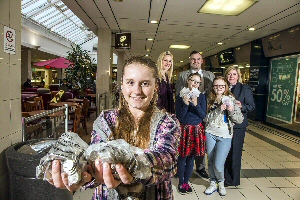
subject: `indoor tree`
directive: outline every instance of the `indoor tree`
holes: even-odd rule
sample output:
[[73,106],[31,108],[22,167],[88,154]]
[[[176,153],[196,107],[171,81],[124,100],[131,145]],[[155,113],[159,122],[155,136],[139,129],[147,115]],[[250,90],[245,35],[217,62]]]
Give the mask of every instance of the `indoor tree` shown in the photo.
[[95,82],[94,83],[96,76],[96,66],[92,64],[95,60],[96,59],[90,57],[88,53],[88,51],[82,49],[82,47],[78,45],[74,45],[73,47],[72,45],[72,51],[71,51],[66,52],[68,53],[67,59],[73,63],[66,69],[65,74],[67,84],[71,84],[72,88],[73,89],[78,90],[79,94],[81,95],[87,90],[85,89],[91,88],[94,86]]

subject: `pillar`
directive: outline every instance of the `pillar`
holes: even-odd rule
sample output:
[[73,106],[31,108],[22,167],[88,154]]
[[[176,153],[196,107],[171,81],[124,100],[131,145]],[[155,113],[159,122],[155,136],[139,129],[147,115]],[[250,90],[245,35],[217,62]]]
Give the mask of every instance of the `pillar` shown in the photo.
[[125,63],[125,53],[123,51],[119,51],[121,52],[118,52],[117,68],[117,83],[120,87],[121,82],[122,74],[123,67]]
[[97,62],[96,93],[99,94],[103,94],[105,91],[107,94],[107,100],[106,105],[109,105],[110,94],[110,90],[109,90],[111,83],[110,70],[111,72],[110,66],[111,66],[112,50],[111,44],[112,38],[111,33],[111,29],[98,29],[98,47],[97,58]]
[[25,48],[21,53],[21,83],[22,83],[26,82],[27,78],[32,79],[31,61],[31,50],[29,48]]
[[[0,77],[0,127],[0,199],[9,199],[9,175],[5,159],[5,152],[6,148],[22,140],[21,115],[21,0],[2,0],[0,3],[0,66],[1,70]],[[10,38],[15,40],[15,53],[12,54],[4,52],[4,44],[6,44],[9,39],[4,37],[4,26],[8,27],[14,30],[15,34]]]

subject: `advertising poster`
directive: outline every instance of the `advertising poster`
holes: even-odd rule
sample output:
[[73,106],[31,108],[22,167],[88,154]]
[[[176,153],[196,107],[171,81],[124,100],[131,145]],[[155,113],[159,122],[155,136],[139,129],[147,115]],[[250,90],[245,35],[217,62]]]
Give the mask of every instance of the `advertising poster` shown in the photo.
[[291,124],[292,122],[292,117],[294,109],[294,105],[296,85],[297,74],[298,70],[297,57],[293,58],[284,58],[276,60],[272,60],[271,63],[270,79],[268,99],[267,116]]

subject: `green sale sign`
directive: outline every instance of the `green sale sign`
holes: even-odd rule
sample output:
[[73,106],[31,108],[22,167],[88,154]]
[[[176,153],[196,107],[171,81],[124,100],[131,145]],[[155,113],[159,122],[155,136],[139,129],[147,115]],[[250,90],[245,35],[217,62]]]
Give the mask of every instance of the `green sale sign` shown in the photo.
[[296,78],[298,70],[297,57],[295,58],[272,60],[271,62],[270,81],[269,88],[268,101],[267,112],[267,116],[288,123],[292,123],[292,116],[294,107],[294,103],[296,84]]

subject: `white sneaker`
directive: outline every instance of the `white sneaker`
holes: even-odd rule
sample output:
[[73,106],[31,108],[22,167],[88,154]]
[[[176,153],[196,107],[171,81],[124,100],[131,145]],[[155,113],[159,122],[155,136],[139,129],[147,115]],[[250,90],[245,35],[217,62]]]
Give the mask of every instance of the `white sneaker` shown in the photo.
[[216,191],[217,191],[218,187],[217,189],[217,185],[216,182],[212,181],[211,180],[210,185],[204,192],[206,195],[210,195]]
[[218,185],[218,191],[220,195],[221,196],[225,196],[226,194],[226,190],[224,186],[224,182],[219,182]]

